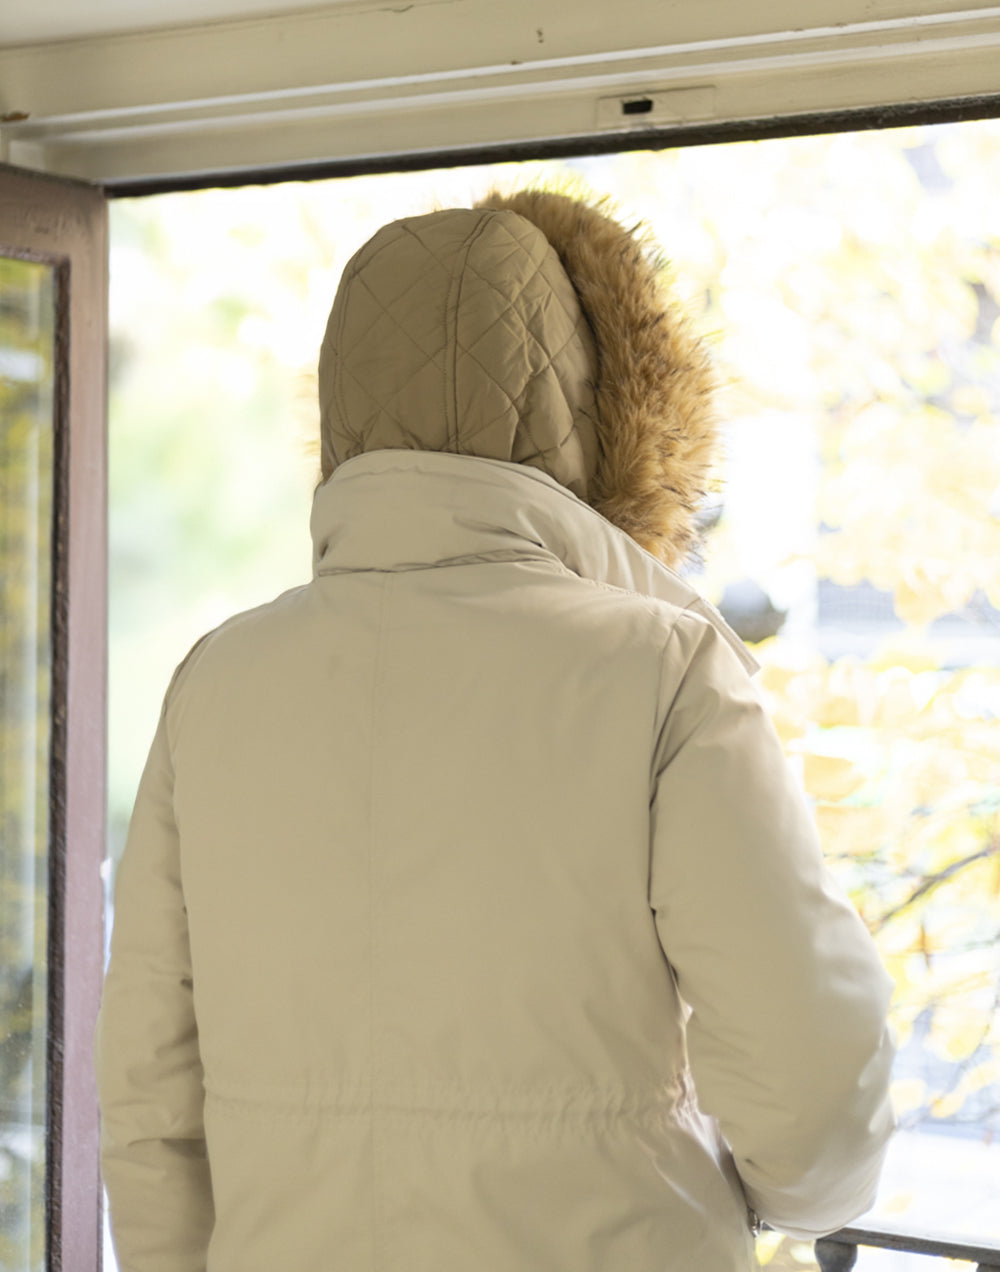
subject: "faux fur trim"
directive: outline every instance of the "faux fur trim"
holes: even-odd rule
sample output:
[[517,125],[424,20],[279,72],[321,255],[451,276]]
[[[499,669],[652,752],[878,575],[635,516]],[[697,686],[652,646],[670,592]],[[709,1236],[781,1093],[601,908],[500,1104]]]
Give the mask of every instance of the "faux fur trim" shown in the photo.
[[713,400],[716,378],[709,352],[670,297],[653,243],[639,230],[629,231],[607,215],[608,200],[595,204],[541,188],[507,194],[494,190],[475,206],[511,210],[539,228],[558,255],[578,295],[595,337],[598,360],[596,395],[600,456],[590,502],[594,508],[669,566],[677,566],[687,554],[695,536],[695,519],[714,461],[718,435]]

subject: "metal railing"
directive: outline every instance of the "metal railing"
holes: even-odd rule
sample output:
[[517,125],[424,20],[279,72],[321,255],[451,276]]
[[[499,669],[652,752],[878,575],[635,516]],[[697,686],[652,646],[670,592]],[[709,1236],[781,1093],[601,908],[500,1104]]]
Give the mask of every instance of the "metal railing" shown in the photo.
[[904,1235],[877,1229],[847,1227],[815,1242],[815,1256],[821,1272],[848,1272],[856,1265],[859,1246],[876,1247],[904,1252],[976,1262],[978,1272],[1000,1272],[1000,1246],[971,1244],[936,1239],[928,1235],[910,1234]]

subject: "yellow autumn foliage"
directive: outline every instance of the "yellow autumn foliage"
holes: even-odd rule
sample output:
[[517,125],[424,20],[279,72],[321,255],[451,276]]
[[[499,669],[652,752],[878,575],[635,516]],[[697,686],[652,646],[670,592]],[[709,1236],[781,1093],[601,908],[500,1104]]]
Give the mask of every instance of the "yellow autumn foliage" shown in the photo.
[[866,780],[852,760],[839,756],[805,752],[803,770],[806,788],[821,805],[828,803],[836,804],[856,791]]

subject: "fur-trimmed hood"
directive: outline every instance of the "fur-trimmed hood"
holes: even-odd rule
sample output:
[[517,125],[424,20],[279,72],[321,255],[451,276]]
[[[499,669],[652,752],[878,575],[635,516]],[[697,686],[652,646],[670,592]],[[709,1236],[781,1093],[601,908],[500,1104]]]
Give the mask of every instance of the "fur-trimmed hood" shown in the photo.
[[473,209],[450,209],[394,222],[381,229],[347,264],[331,313],[320,356],[321,454],[324,481],[343,460],[371,450],[403,448],[450,452],[525,464],[542,469],[670,566],[680,563],[692,542],[695,515],[713,462],[716,433],[712,402],[714,379],[710,358],[664,290],[661,269],[648,240],[616,223],[603,209],[562,194],[532,189],[511,195],[492,194]]

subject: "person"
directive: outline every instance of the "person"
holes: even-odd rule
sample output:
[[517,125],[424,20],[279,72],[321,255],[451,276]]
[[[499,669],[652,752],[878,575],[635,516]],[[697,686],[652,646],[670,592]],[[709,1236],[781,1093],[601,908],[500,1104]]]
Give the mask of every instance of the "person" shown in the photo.
[[655,1272],[747,1272],[759,1222],[804,1239],[832,1232],[870,1207],[891,1131],[889,980],[863,922],[826,871],[808,809],[753,685],[750,652],[675,568],[689,549],[716,442],[712,361],[664,290],[648,242],[599,206],[563,193],[532,189],[385,225],[348,263],[319,356],[322,479],[312,503],[312,581],[225,623],[198,642],[173,676],[148,758],[116,884],[115,922],[97,1039],[104,1175],[120,1272]]

